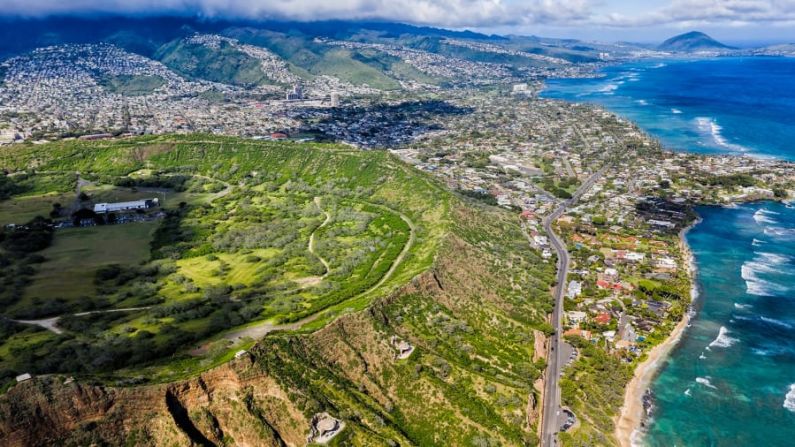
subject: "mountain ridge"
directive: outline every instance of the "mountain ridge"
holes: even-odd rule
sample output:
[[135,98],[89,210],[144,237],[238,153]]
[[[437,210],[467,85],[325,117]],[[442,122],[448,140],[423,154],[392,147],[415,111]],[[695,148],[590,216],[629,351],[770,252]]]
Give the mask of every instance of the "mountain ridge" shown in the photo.
[[659,50],[667,51],[686,52],[691,52],[717,50],[733,50],[737,48],[723,44],[704,33],[697,31],[692,31],[687,33],[681,34],[668,39],[658,46]]

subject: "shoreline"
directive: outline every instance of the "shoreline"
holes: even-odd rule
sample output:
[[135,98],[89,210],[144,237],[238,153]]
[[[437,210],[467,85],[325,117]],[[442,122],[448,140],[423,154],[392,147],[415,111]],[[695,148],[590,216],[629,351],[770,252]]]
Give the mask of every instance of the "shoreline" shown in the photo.
[[[677,324],[669,336],[661,343],[654,347],[649,351],[646,359],[636,367],[632,378],[627,385],[623,404],[617,417],[614,435],[621,447],[634,447],[638,445],[637,439],[642,435],[641,426],[646,417],[643,405],[643,398],[660,369],[662,362],[678,344],[689,322],[688,314],[686,313]],[[698,295],[695,283],[696,277],[695,260],[685,238],[686,233],[700,223],[702,219],[698,218],[695,222],[682,230],[679,235],[680,250],[686,263],[689,278],[691,282],[691,305],[693,305]]]

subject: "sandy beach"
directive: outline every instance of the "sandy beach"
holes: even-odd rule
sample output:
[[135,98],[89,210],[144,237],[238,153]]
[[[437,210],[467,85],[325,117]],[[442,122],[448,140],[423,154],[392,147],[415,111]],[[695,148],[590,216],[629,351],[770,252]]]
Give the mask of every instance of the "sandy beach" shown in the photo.
[[[644,417],[643,396],[656,375],[663,360],[678,343],[688,324],[688,317],[686,313],[683,318],[677,325],[666,340],[649,351],[647,359],[637,367],[631,380],[626,388],[624,402],[617,420],[615,434],[620,447],[630,447],[638,445],[637,440],[641,434],[639,430]],[[680,242],[680,249],[687,266],[690,279],[693,286],[691,294],[694,302],[697,295],[695,286],[695,266],[693,257],[685,238],[687,232],[701,221],[699,220],[680,232],[679,236]]]

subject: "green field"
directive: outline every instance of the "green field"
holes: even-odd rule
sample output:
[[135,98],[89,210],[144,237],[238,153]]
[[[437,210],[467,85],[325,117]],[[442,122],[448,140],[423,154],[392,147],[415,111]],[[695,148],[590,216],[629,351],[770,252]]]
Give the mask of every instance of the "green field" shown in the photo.
[[25,223],[37,216],[47,217],[52,209],[54,203],[59,203],[64,206],[70,206],[75,198],[74,193],[53,193],[51,194],[17,197],[4,201],[0,201],[0,225]]
[[45,300],[53,298],[62,298],[68,301],[91,298],[96,292],[94,281],[96,270],[101,266],[111,264],[136,264],[149,259],[149,244],[158,222],[145,222],[122,225],[99,226],[86,228],[69,228],[57,232],[52,246],[39,253],[47,259],[33,278],[33,282],[27,289],[25,299],[20,305],[24,305],[28,300]]

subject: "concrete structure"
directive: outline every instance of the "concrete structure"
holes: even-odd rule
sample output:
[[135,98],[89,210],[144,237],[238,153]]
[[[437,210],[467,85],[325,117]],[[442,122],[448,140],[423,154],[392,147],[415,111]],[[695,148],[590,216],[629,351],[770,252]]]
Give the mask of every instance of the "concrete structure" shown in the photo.
[[16,376],[16,382],[19,383],[30,380],[32,379],[32,375],[29,373],[26,373]]
[[328,413],[324,412],[313,416],[311,423],[310,433],[307,439],[308,443],[326,444],[339,433],[345,426],[344,422],[331,416]]
[[105,214],[110,213],[143,210],[158,206],[159,201],[156,197],[151,199],[145,199],[134,201],[107,203],[99,203],[94,205],[93,211],[98,214]]

